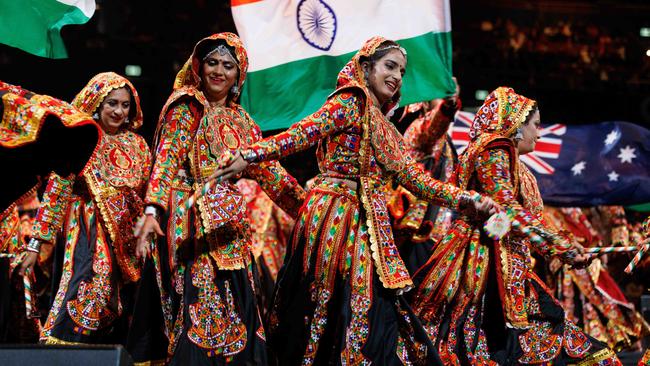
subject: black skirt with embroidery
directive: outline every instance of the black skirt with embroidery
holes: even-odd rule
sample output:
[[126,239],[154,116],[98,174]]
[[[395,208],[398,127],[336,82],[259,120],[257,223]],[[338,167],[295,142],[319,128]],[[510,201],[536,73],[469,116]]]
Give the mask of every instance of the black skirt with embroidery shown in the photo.
[[279,274],[269,319],[269,341],[273,355],[279,365],[336,365],[369,362],[380,365],[422,364],[433,365],[441,363],[421,324],[403,297],[394,290],[385,289],[377,276],[371,256],[365,216],[355,192],[342,185],[325,181],[310,191],[300,212],[287,251],[283,268]]
[[246,268],[237,270],[220,270],[209,252],[201,250],[208,246],[204,239],[194,239],[194,246],[184,246],[178,255],[179,263],[175,274],[182,279],[182,291],[169,348],[170,365],[267,365],[266,341],[253,284],[257,272],[251,258]]
[[125,344],[128,319],[125,315],[130,312],[133,286],[124,286],[120,272],[108,233],[104,230],[98,218],[98,211],[90,198],[81,198],[71,202],[66,224],[66,233],[57,244],[58,254],[63,247],[63,259],[54,269],[53,278],[60,278],[49,314],[41,333],[41,341],[50,344],[81,343]]

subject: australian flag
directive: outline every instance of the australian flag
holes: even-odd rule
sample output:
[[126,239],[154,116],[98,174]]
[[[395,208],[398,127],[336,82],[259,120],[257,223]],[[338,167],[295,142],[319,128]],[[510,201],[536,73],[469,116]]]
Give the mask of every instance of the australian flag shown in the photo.
[[[596,124],[570,126],[561,124],[543,125],[540,132],[541,136],[533,153],[521,156],[521,160],[530,167],[536,177],[544,202],[549,205],[558,206],[629,205],[650,202],[650,130],[628,122],[604,122]],[[458,112],[451,131],[452,138],[458,151],[463,151],[469,142],[468,130],[474,114],[466,112]]]

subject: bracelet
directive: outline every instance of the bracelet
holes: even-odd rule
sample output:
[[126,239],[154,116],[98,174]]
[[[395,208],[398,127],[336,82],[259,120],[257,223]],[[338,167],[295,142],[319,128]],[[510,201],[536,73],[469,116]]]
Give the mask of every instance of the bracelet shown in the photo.
[[245,149],[240,151],[243,158],[246,162],[251,163],[255,161],[257,157],[257,156],[254,150],[250,149]]
[[460,194],[459,198],[459,202],[460,202],[465,205],[470,203],[471,201],[480,202],[482,197],[480,194],[474,191],[465,191]]
[[571,261],[575,259],[577,257],[578,253],[576,249],[570,249],[561,254],[565,257],[565,258]]
[[29,242],[27,243],[26,250],[30,252],[39,253],[40,253],[41,241],[35,238],[31,238]]
[[145,212],[144,210],[145,215],[150,215],[154,217],[154,219],[158,220],[159,216],[157,207],[156,207],[152,205],[148,205],[147,207],[146,205]]

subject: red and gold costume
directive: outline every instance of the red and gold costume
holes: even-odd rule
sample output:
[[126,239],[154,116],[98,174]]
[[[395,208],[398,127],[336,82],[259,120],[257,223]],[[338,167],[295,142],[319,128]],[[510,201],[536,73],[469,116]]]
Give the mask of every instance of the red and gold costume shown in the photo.
[[134,222],[142,213],[143,205],[141,197],[150,167],[150,151],[144,139],[133,131],[141,126],[143,122],[138,95],[132,84],[122,76],[110,72],[97,74],[74,99],[71,105],[88,115],[97,112],[105,97],[113,90],[126,88],[131,96],[129,120],[115,133],[104,132],[95,152],[78,178],[73,177],[66,179],[54,174],[49,177],[41,205],[36,218],[32,236],[46,242],[54,242],[61,226],[64,233],[57,245],[64,245],[64,256],[61,270],[61,280],[46,322],[41,333],[41,340],[50,344],[85,343],[109,343],[124,342],[123,335],[117,331],[127,320],[124,315],[121,292],[124,284],[138,280],[140,276],[140,267],[134,256],[135,241],[133,230]]
[[256,143],[241,153],[251,163],[282,157],[318,144],[317,157],[320,171],[299,213],[285,260],[285,266],[278,279],[274,304],[270,318],[270,341],[282,365],[305,364],[358,364],[374,362],[380,364],[396,364],[435,359],[422,329],[399,293],[409,288],[412,281],[395,245],[387,208],[389,178],[394,178],[411,192],[433,203],[455,208],[465,192],[435,180],[421,170],[408,154],[402,137],[385,116],[399,96],[387,103],[382,110],[372,102],[359,59],[373,54],[386,40],[378,36],[368,40],[339,74],[336,90],[319,110],[292,126],[284,132]]
[[[30,217],[22,221],[18,213],[25,200],[35,196],[37,191],[49,174],[67,176],[79,173],[84,167],[96,147],[100,129],[88,115],[79,111],[67,103],[49,96],[36,94],[22,88],[0,81],[1,112],[0,131],[0,164],[6,172],[12,172],[3,182],[3,190],[0,199],[0,253],[14,257],[0,259],[0,295],[1,307],[11,313],[0,315],[0,341],[20,342],[28,340],[32,342],[38,337],[38,323],[35,318],[21,323],[27,326],[16,325],[14,321],[25,317],[25,305],[23,281],[15,270],[27,253],[25,248],[30,236],[41,237],[50,240],[62,221],[62,214],[55,218],[54,212],[62,213],[64,201],[57,199],[58,194],[50,192],[46,198],[47,207],[39,212],[39,219],[46,221],[36,222]],[[41,289],[45,285],[41,276],[45,271],[29,272],[33,290]],[[51,248],[51,243],[42,247],[39,265],[48,259],[44,256]],[[64,197],[68,195],[71,187],[67,186],[61,190]],[[39,230],[33,233],[32,224]],[[12,339],[3,339],[8,333]],[[75,141],[66,144],[61,141]]]
[[[642,227],[641,228],[641,241],[650,239],[650,215],[643,223]],[[641,359],[638,364],[641,366],[650,366],[650,348],[649,348],[647,349],[646,349]]]
[[[574,269],[564,265],[557,274],[557,289],[558,297],[569,319],[577,324],[581,324],[585,332],[594,338],[606,343],[612,348],[618,350],[631,347],[633,343],[650,332],[648,325],[643,318],[635,309],[634,304],[628,301],[622,291],[608,272],[601,260],[597,258],[585,269]],[[581,208],[559,208],[545,207],[544,214],[546,221],[565,232],[585,247],[600,246],[603,242],[601,236],[594,228]],[[604,241],[612,246],[629,246],[629,236],[623,207],[618,206],[599,207],[599,211],[606,211],[604,215],[610,224],[611,240]]]
[[[455,112],[459,109],[459,104],[452,99],[441,99],[427,103],[416,103],[405,108],[405,115],[412,113],[420,113],[419,117],[414,120],[405,131],[404,138],[410,154],[421,166],[427,172],[434,178],[444,182],[450,178],[457,161],[457,155],[450,137],[447,133],[449,126],[453,121]],[[417,198],[400,185],[395,191],[389,203],[389,208],[393,221],[397,236],[402,237],[400,245],[400,253],[409,271],[413,273],[428,260],[434,243],[447,231],[454,217],[452,210],[434,205],[430,205],[425,201]],[[430,104],[435,105],[428,110]]]
[[[160,263],[160,283],[166,326],[170,334],[169,352],[172,364],[186,364],[192,360],[219,363],[227,362],[266,364],[265,337],[252,284],[254,271],[251,255],[252,239],[250,225],[246,217],[246,203],[237,186],[230,182],[219,183],[200,197],[193,208],[180,214],[178,208],[193,192],[202,188],[219,164],[219,159],[224,153],[237,151],[250,145],[261,139],[261,131],[244,109],[236,102],[238,94],[232,92],[225,106],[214,106],[210,104],[200,87],[199,69],[206,52],[218,46],[231,48],[239,69],[239,78],[237,84],[240,89],[245,80],[248,61],[245,49],[237,36],[230,33],[219,33],[206,38],[197,43],[191,56],[176,78],[173,91],[162,111],[157,133],[156,156],[146,196],[146,203],[164,209],[162,224],[168,235],[157,243],[164,263]],[[267,194],[288,212],[296,212],[304,197],[304,192],[294,179],[275,161],[249,165],[244,175],[256,180]],[[180,300],[177,314],[171,314],[174,291]],[[172,281],[165,281],[164,276],[171,269]]]
[[[39,177],[42,179],[52,172],[63,177],[68,177],[82,171],[96,147],[99,135],[98,127],[90,117],[67,103],[49,96],[36,94],[20,87],[5,83],[0,81],[0,89],[2,120],[0,124],[0,163],[7,169],[15,170],[15,174],[6,183],[0,201],[0,208],[5,213],[12,210],[16,201],[35,192],[40,185]],[[75,144],[61,144],[63,136],[72,138]],[[49,223],[43,223],[38,231],[53,232],[47,227]],[[45,233],[46,239],[50,240],[52,236]]]
[[532,270],[529,250],[533,249],[545,256],[555,255],[566,256],[571,247],[546,227],[540,217],[542,205],[535,178],[525,166],[521,164],[512,138],[524,123],[536,102],[516,94],[512,89],[502,87],[491,93],[477,113],[470,131],[471,141],[466,152],[462,155],[453,179],[461,188],[472,188],[491,197],[507,209],[514,221],[512,231],[500,240],[489,239],[482,231],[482,225],[462,216],[455,221],[451,229],[435,247],[429,262],[416,273],[415,277],[422,280],[411,303],[445,364],[549,364],[558,361],[603,365],[620,364],[613,352],[589,337],[565,317],[559,302],[552,297],[551,292]]
[[[0,343],[37,343],[40,330],[40,322],[37,317],[26,317],[26,301],[24,295],[24,279],[15,272],[16,268],[24,258],[26,244],[30,236],[34,217],[29,214],[38,208],[38,200],[35,193],[20,199],[12,209],[4,213],[0,223],[0,253],[7,255],[14,255],[13,258],[0,258],[0,295],[1,307],[7,309],[7,313],[1,315],[7,322],[0,322]],[[36,297],[37,292],[48,286],[47,279],[43,275],[48,269],[48,255],[52,251],[42,250],[38,262],[38,271],[30,275],[33,291],[32,296]],[[31,304],[35,308],[40,304],[33,300]]]
[[[13,204],[10,208],[5,210],[0,217],[0,253],[10,256],[6,258],[9,265],[7,269],[7,275],[11,275],[16,267],[19,265],[22,260],[22,254],[26,245],[24,236],[30,236],[25,233],[25,229],[22,224],[22,222],[17,205]],[[29,228],[31,232],[31,226]]]
[[294,219],[282,210],[269,198],[255,181],[248,179],[241,179],[236,183],[247,204],[247,211],[252,233],[252,252],[260,274],[258,296],[261,300],[260,309],[264,317],[270,307],[274,288],[279,271],[282,266],[288,243],[295,221]]

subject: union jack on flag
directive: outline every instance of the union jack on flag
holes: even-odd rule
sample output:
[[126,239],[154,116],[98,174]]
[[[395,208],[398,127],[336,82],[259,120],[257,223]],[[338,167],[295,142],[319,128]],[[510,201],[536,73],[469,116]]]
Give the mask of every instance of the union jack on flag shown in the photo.
[[[520,156],[521,161],[528,165],[536,176],[540,190],[545,203],[558,206],[628,205],[650,202],[650,130],[628,122],[604,122],[596,124],[569,126],[562,124],[541,125],[540,136],[534,152]],[[456,114],[454,123],[449,131],[458,154],[462,153],[470,142],[469,130],[475,114],[461,111]]]
[[[527,165],[534,171],[540,174],[552,174],[556,171],[551,164],[544,159],[558,159],[562,146],[562,139],[558,138],[566,133],[566,126],[562,124],[554,124],[549,126],[542,128],[540,132],[541,137],[536,144],[535,151],[521,157],[521,161]],[[469,112],[459,111],[455,117],[454,123],[451,129],[451,136],[456,149],[459,155],[465,150],[470,140],[469,133],[470,127],[475,114]]]

